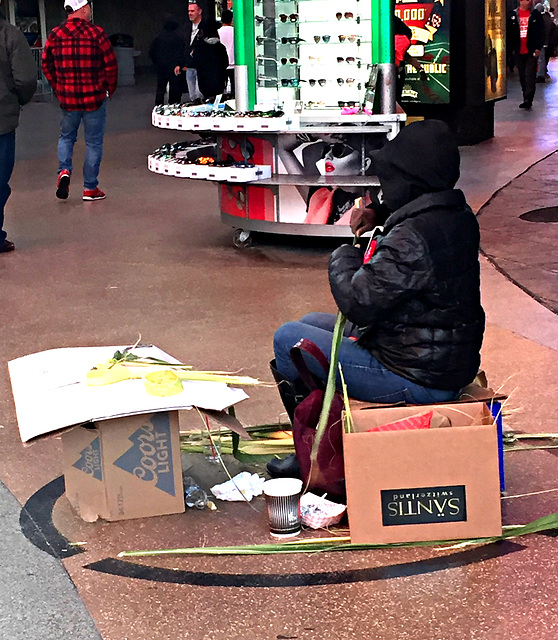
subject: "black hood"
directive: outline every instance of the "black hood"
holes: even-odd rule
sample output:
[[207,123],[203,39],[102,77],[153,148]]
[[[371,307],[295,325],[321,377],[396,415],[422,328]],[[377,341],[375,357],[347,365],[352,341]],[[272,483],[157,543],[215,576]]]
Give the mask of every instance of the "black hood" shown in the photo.
[[453,188],[459,178],[460,157],[458,147],[454,138],[446,124],[437,120],[426,120],[411,124],[403,128],[397,136],[378,151],[372,154],[373,171],[379,179],[382,188],[384,204],[391,211],[395,211],[423,194],[448,190]]

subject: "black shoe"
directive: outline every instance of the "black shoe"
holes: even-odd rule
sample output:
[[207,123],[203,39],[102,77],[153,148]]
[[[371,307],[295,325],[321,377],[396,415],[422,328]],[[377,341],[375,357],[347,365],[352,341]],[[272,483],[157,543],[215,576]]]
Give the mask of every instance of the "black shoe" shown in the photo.
[[531,109],[532,105],[532,102],[526,101],[525,101],[519,105],[519,108],[528,110]]
[[268,472],[271,476],[276,478],[281,477],[301,478],[301,471],[300,466],[295,454],[291,454],[283,459],[278,459],[276,458],[269,461],[266,466]]
[[536,83],[544,83],[546,82],[546,78],[544,77],[537,77],[536,79]]
[[14,251],[15,247],[14,243],[6,239],[5,239],[3,243],[0,246],[0,253],[6,253]]

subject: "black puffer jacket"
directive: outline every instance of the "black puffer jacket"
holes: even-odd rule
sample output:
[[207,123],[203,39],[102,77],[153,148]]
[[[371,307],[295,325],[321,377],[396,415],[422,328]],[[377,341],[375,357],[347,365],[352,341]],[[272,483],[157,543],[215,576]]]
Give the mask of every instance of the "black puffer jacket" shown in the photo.
[[391,211],[370,262],[363,266],[362,250],[347,244],[334,251],[330,259],[329,272],[331,290],[339,308],[347,318],[360,328],[359,342],[390,370],[422,386],[446,390],[457,390],[474,380],[480,364],[480,350],[484,329],[484,314],[480,301],[479,230],[478,224],[461,191],[453,188],[459,176],[459,150],[445,123],[431,120],[409,125],[373,156],[374,168],[382,187],[385,205]]

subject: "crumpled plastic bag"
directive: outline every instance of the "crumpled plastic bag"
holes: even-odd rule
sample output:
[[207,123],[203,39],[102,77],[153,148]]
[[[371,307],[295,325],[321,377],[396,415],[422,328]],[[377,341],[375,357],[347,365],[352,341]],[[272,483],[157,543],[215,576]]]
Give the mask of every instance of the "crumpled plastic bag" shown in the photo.
[[216,498],[225,501],[251,501],[253,497],[261,495],[263,491],[263,485],[266,479],[261,477],[257,473],[251,474],[246,471],[243,471],[235,476],[229,481],[213,486],[210,490]]

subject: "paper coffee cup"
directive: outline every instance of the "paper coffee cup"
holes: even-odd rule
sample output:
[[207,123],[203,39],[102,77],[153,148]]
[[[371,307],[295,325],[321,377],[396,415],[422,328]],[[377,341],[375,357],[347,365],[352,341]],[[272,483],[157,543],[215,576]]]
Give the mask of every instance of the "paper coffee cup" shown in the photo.
[[302,480],[293,478],[278,478],[266,481],[263,485],[263,490],[266,502],[268,514],[271,535],[275,537],[290,537],[298,535],[301,530],[300,498],[302,490]]

